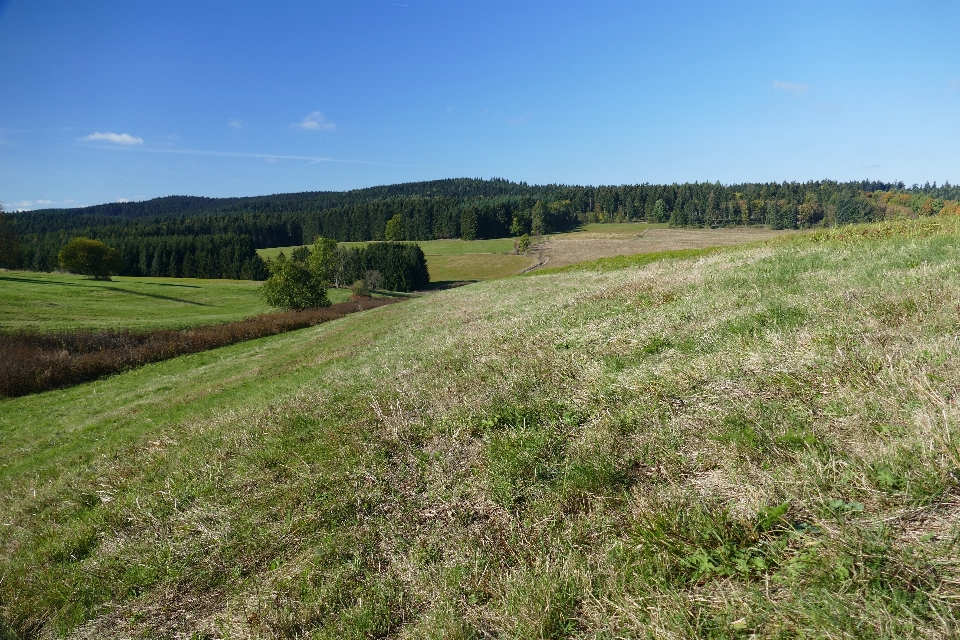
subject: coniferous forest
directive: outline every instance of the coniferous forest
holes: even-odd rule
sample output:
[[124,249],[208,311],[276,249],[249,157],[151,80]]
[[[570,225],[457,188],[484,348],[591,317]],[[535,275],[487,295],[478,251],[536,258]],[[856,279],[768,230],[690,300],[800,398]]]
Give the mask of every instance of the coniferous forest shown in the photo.
[[478,239],[560,231],[585,223],[635,220],[693,227],[725,227],[743,225],[766,225],[775,229],[803,228],[882,220],[894,217],[960,213],[960,187],[948,184],[907,186],[902,183],[820,181],[723,185],[716,183],[605,186],[531,185],[496,178],[488,180],[461,178],[385,186],[342,192],[311,192],[240,198],[166,197],[140,202],[106,204],[82,208],[14,212],[11,217],[20,248],[11,267],[46,272],[57,268],[57,252],[74,237],[96,238],[119,250],[124,262],[120,275],[215,278],[265,279],[267,271],[256,249],[310,243],[319,235],[341,241],[384,240],[388,222],[392,223],[390,239],[415,241],[448,238]]

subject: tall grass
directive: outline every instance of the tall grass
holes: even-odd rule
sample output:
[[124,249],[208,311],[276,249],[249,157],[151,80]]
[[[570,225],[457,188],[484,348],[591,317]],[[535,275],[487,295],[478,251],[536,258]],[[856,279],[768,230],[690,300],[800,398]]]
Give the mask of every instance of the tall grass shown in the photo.
[[0,628],[7,637],[531,638],[952,638],[960,627],[960,234],[949,227],[927,232],[907,223],[894,235],[821,237],[632,266],[507,279],[451,290],[290,335],[226,347],[214,357],[197,354],[62,392],[4,400],[0,406]]

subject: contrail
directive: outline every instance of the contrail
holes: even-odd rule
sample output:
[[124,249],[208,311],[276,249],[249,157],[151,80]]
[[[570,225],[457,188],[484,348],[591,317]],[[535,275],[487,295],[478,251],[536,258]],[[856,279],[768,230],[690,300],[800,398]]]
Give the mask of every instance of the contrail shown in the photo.
[[199,150],[119,147],[96,146],[97,149],[109,149],[127,151],[207,156],[264,159],[307,161],[311,164],[322,162],[349,163],[385,166],[393,166],[415,168],[427,168],[463,171],[467,169],[452,167],[445,167],[430,165],[424,165],[392,163],[310,156],[269,154],[242,152],[213,151]]

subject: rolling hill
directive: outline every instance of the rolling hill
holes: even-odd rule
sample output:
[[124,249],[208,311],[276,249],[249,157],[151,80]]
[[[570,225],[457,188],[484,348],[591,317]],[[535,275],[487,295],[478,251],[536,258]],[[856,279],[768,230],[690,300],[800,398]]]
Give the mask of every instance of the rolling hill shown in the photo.
[[0,402],[0,637],[239,637],[396,638],[563,637],[947,637],[960,625],[960,421],[956,393],[960,386],[960,222],[952,216],[799,233],[755,246],[598,261],[549,273],[489,281],[438,293],[311,328],[171,360],[74,388]]

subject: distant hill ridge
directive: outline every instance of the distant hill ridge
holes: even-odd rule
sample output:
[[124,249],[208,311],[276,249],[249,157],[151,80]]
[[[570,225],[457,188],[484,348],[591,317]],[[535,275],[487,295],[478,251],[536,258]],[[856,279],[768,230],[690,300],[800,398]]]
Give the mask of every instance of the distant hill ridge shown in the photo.
[[452,238],[468,240],[545,233],[566,229],[582,223],[639,220],[691,227],[723,227],[741,225],[766,225],[776,229],[824,226],[955,211],[960,189],[949,184],[906,187],[903,183],[818,181],[724,185],[719,183],[649,184],[608,186],[534,185],[502,179],[458,178],[380,186],[342,192],[322,191],[235,198],[171,196],[140,202],[102,204],[83,208],[17,212],[13,216],[23,249],[19,268],[40,271],[57,269],[57,252],[74,237],[97,238],[119,249],[125,262],[121,275],[226,278],[261,278],[266,273],[256,249],[312,243],[318,235],[341,241],[372,241],[385,239],[388,220],[392,226],[391,239],[413,241]]
[[[344,191],[307,191],[254,196],[217,198],[200,196],[170,195],[142,201],[106,203],[84,207],[39,209],[18,214],[48,215],[52,213],[73,212],[85,215],[119,216],[135,218],[148,216],[224,212],[237,208],[270,209],[278,205],[308,206],[312,209],[317,210],[395,197],[435,197],[472,198],[547,194],[567,190],[598,191],[636,187],[656,187],[660,185],[583,186],[555,184],[535,185],[498,178],[453,178],[368,187]],[[834,184],[855,187],[863,192],[886,191],[893,189],[924,193],[936,198],[960,199],[960,186],[953,186],[948,182],[939,188],[936,183],[906,188],[903,183],[863,180],[845,183],[822,181],[771,183],[749,183],[726,185],[728,189],[744,192],[757,187],[792,185],[811,185]],[[684,186],[674,182],[673,186]]]
[[106,203],[84,207],[40,209],[17,213],[47,215],[53,213],[74,212],[84,215],[120,216],[133,218],[162,215],[190,214],[225,211],[237,208],[269,208],[278,204],[304,206],[320,209],[393,197],[488,197],[506,195],[519,195],[538,188],[498,178],[485,179],[456,178],[386,185],[343,191],[318,191],[286,193],[256,196],[214,198],[210,197],[177,195],[165,196],[142,201]]

